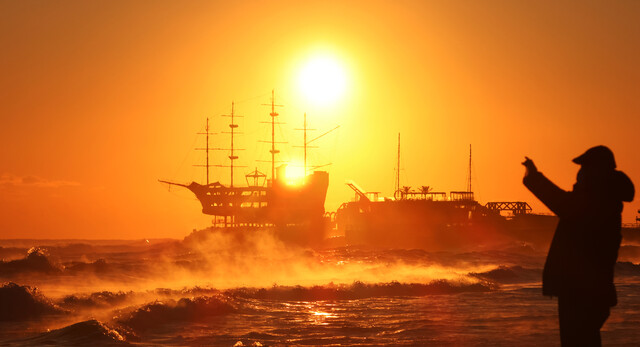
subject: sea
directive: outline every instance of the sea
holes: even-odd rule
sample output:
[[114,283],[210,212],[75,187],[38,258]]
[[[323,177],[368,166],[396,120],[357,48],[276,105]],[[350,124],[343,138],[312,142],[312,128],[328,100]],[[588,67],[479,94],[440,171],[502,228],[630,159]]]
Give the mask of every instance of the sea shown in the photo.
[[[88,345],[191,346],[559,346],[557,300],[541,294],[541,273],[547,251],[520,242],[485,248],[431,252],[418,249],[377,249],[341,246],[312,249],[283,243],[267,231],[237,232],[209,229],[181,240],[163,239],[117,240],[0,240],[0,346],[84,346]],[[603,346],[640,346],[640,245],[624,244],[621,249],[615,279],[619,298],[602,330]]]

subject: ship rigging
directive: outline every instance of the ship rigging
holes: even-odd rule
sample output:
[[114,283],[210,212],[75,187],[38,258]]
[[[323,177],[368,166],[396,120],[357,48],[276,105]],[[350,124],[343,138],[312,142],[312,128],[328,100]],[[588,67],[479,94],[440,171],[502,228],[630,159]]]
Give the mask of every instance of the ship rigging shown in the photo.
[[[205,147],[196,149],[205,151],[205,165],[195,165],[206,168],[206,184],[194,182],[186,184],[164,180],[158,180],[168,185],[184,187],[193,192],[201,204],[203,213],[214,216],[213,225],[222,227],[279,226],[322,225],[325,198],[328,186],[328,173],[316,169],[331,164],[309,167],[307,161],[307,152],[313,142],[338,128],[338,126],[310,140],[307,140],[308,127],[306,113],[303,124],[304,138],[302,146],[304,153],[304,179],[296,185],[288,184],[285,178],[286,163],[277,167],[277,156],[280,152],[276,145],[287,142],[276,141],[275,130],[278,115],[275,107],[283,107],[275,103],[275,94],[272,90],[270,103],[265,105],[270,106],[270,117],[271,137],[270,141],[259,141],[270,143],[271,165],[271,175],[267,176],[256,168],[245,175],[246,187],[234,184],[234,170],[241,167],[234,162],[239,159],[236,151],[241,151],[234,142],[234,136],[239,133],[235,119],[242,116],[235,114],[235,102],[231,103],[231,113],[223,116],[230,118],[229,130],[230,140],[230,148],[217,148],[210,146],[209,138],[212,133],[207,119],[205,131],[199,134],[205,135]],[[210,182],[209,167],[229,167],[230,180],[228,186],[223,185],[220,181]],[[211,150],[228,150],[229,165],[211,165],[210,160]]]

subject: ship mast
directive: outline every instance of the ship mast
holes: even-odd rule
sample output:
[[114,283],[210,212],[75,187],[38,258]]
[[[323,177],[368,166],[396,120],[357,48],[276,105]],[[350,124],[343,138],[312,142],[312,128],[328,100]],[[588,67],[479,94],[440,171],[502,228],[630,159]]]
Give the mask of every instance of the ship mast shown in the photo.
[[271,118],[272,135],[271,140],[272,150],[271,148],[270,152],[272,156],[271,164],[272,180],[276,179],[275,178],[275,154],[280,153],[278,152],[280,151],[275,149],[275,119],[278,115],[279,114],[275,112],[275,105],[274,90],[272,90],[272,94],[271,105],[272,110],[270,114]]
[[231,152],[229,157],[230,161],[230,187],[233,187],[233,176],[234,160],[239,158],[238,157],[234,155],[234,129],[238,127],[238,125],[234,123],[234,102],[232,102],[231,119],[231,124],[229,124],[229,126],[231,130],[231,148],[230,150]]
[[235,130],[239,126],[234,122],[236,117],[243,117],[241,116],[235,115],[234,110],[234,102],[232,102],[231,109],[231,115],[223,115],[223,117],[231,117],[231,123],[229,124],[230,132],[228,132],[230,135],[230,154],[228,157],[230,160],[230,187],[233,188],[234,170],[234,160],[237,160],[239,157],[235,155],[235,150],[242,150],[234,148],[234,135],[236,134]]
[[304,142],[304,175],[306,178],[307,174],[307,116],[305,111],[304,116],[304,126],[303,124],[304,136],[303,140]]
[[468,192],[472,192],[472,148],[470,143],[469,150],[469,159],[468,176],[469,174],[468,181],[467,190]]
[[275,148],[275,126],[276,122],[275,119],[279,114],[275,111],[275,107],[281,107],[284,105],[276,105],[275,102],[274,90],[272,90],[271,104],[262,104],[267,106],[271,106],[271,114],[270,112],[271,120],[271,144],[271,151],[270,149],[271,157],[271,176],[272,182],[275,181],[275,154],[281,152]]
[[209,173],[209,169],[212,165],[209,164],[209,152],[211,149],[209,146],[209,135],[213,135],[214,134],[209,131],[210,130],[209,123],[209,119],[208,117],[206,121],[205,132],[203,133],[197,133],[202,135],[206,135],[206,141],[205,148],[195,148],[198,150],[204,150],[206,154],[206,164],[204,165],[193,165],[200,167],[204,166],[206,169],[206,185],[208,186],[210,182],[209,177],[210,177]]
[[394,193],[400,190],[400,133],[398,133],[398,142],[397,161],[397,166],[396,177],[395,188]]
[[[302,130],[304,133],[304,141],[303,146],[293,146],[298,148],[302,147],[304,150],[304,170],[305,178],[307,175],[307,167],[308,169],[307,160],[307,152],[309,148],[319,148],[316,146],[308,146],[313,142],[332,132],[341,126],[337,126],[312,139],[307,141],[308,136],[307,132],[310,130],[312,131],[317,129],[308,128],[307,117],[306,113],[304,113],[304,124],[303,128],[299,128],[294,130]],[[332,163],[328,163],[323,165],[310,167],[311,169],[315,169],[329,165]]]
[[292,146],[294,147],[298,147],[298,148],[302,147],[304,151],[304,157],[303,155],[304,161],[303,160],[304,170],[304,175],[306,178],[307,174],[307,152],[308,148],[314,147],[316,146],[308,146],[311,141],[307,141],[307,137],[308,133],[309,130],[317,130],[315,129],[309,129],[308,127],[307,119],[307,115],[308,114],[304,113],[304,119],[303,128],[297,128],[294,130],[302,130],[303,132],[303,146]]
[[275,98],[275,94],[273,88],[271,91],[271,104],[261,104],[267,106],[271,106],[271,113],[268,115],[271,116],[271,122],[259,122],[262,123],[271,123],[271,141],[259,141],[262,142],[271,142],[271,150],[268,152],[271,153],[271,182],[274,182],[276,178],[276,154],[280,153],[280,151],[276,149],[276,143],[287,143],[285,142],[276,142],[276,124],[281,124],[276,122],[276,117],[279,115],[276,111],[276,107],[282,107],[282,105],[276,105]]
[[207,118],[207,122],[205,130],[206,132],[206,150],[205,148],[206,156],[206,183],[208,187],[209,183],[209,141],[209,118]]

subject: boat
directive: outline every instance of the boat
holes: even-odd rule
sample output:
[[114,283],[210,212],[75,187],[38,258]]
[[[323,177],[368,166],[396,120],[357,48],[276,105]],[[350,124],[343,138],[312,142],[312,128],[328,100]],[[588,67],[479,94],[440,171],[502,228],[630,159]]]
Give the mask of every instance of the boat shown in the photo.
[[[334,212],[325,212],[324,205],[329,182],[328,172],[313,169],[308,173],[306,155],[308,144],[336,129],[335,128],[307,142],[306,113],[304,117],[304,151],[304,179],[291,185],[285,175],[286,165],[276,166],[277,150],[274,129],[278,115],[272,91],[271,105],[271,176],[261,172],[256,168],[245,175],[246,185],[238,186],[233,183],[234,162],[236,158],[233,137],[236,127],[232,102],[230,127],[231,140],[229,152],[231,178],[229,185],[209,181],[209,127],[207,119],[206,133],[206,158],[207,180],[204,184],[193,182],[186,184],[162,180],[160,182],[189,189],[201,203],[203,214],[214,216],[212,229],[229,231],[270,230],[282,241],[304,246],[319,247],[355,246],[360,247],[419,249],[439,251],[502,247],[508,243],[545,251],[548,247],[558,221],[555,215],[534,213],[526,201],[495,201],[482,204],[475,199],[471,179],[471,145],[469,153],[469,171],[467,189],[463,191],[437,192],[429,186],[422,186],[417,189],[400,185],[400,134],[398,134],[398,162],[394,194],[390,197],[380,197],[380,192],[367,192],[351,180],[346,185],[356,193],[353,201],[345,202]],[[637,225],[622,228],[624,239],[640,244],[640,229]]]
[[[558,222],[558,217],[551,214],[533,213],[531,206],[526,201],[495,201],[482,204],[477,201],[472,190],[471,173],[471,145],[469,152],[469,167],[467,189],[464,191],[434,192],[430,186],[422,186],[417,189],[400,185],[400,134],[398,134],[398,161],[396,173],[395,191],[392,197],[380,197],[378,192],[367,192],[351,180],[346,185],[354,191],[355,197],[352,201],[343,203],[335,213],[336,229],[344,236],[346,245],[385,248],[423,249],[431,251],[468,250],[486,249],[494,247],[504,249],[505,245],[525,246],[540,251],[547,251]],[[623,245],[640,245],[640,215],[634,224],[623,224],[621,228]]]
[[488,202],[484,205],[475,200],[471,182],[471,145],[469,155],[469,178],[466,191],[434,192],[430,186],[422,186],[417,189],[400,185],[400,134],[398,134],[398,166],[396,172],[395,192],[392,197],[380,197],[378,192],[367,192],[352,181],[346,183],[355,193],[354,200],[341,205],[335,214],[336,227],[339,233],[343,234],[347,245],[392,248],[418,248],[433,251],[472,249],[483,247],[502,246],[507,243],[527,244],[540,249],[547,247],[557,223],[557,217],[550,215],[533,214],[528,203],[521,201]]
[[239,167],[233,163],[238,159],[234,145],[234,135],[238,126],[235,122],[234,103],[232,103],[229,126],[231,138],[229,152],[230,183],[224,186],[220,181],[210,182],[209,177],[209,152],[214,149],[209,146],[210,127],[208,118],[204,134],[206,137],[206,146],[202,149],[206,151],[206,161],[204,165],[198,165],[206,168],[206,183],[192,182],[188,184],[163,180],[158,181],[173,186],[179,186],[190,190],[201,203],[202,213],[213,216],[213,228],[223,229],[229,231],[244,231],[258,228],[271,230],[284,241],[307,246],[321,243],[325,238],[325,226],[326,222],[324,205],[329,182],[328,172],[315,170],[307,168],[306,153],[308,144],[318,138],[307,141],[307,130],[306,113],[304,117],[304,146],[305,151],[304,170],[305,175],[302,179],[292,182],[286,178],[285,172],[287,164],[276,166],[276,155],[281,152],[276,148],[275,133],[276,118],[280,115],[276,112],[275,96],[272,90],[270,120],[271,130],[271,175],[269,176],[256,168],[245,175],[246,185],[233,185],[234,169]]

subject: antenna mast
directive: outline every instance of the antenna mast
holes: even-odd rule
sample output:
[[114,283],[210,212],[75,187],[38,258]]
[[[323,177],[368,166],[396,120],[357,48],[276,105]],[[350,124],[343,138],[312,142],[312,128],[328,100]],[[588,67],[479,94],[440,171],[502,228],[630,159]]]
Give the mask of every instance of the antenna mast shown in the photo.
[[393,192],[396,192],[400,190],[400,133],[398,133],[398,144],[397,163],[396,181],[395,184],[395,191]]

